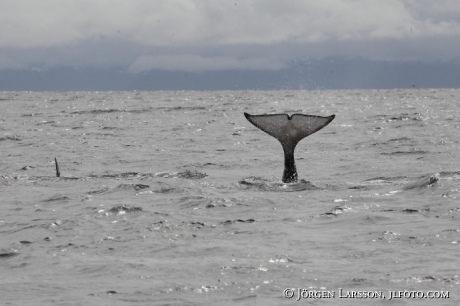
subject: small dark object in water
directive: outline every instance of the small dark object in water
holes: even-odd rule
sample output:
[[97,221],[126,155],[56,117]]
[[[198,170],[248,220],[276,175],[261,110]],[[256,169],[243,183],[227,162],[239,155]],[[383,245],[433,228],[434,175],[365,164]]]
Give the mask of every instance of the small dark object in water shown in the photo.
[[224,222],[222,222],[223,225],[227,225],[239,222],[244,223],[253,223],[256,221],[253,219],[248,219],[246,220],[238,219],[236,220],[228,220]]
[[7,252],[3,253],[0,253],[0,258],[8,258],[13,257],[18,255],[20,253],[14,252]]
[[56,157],[55,159],[56,172],[56,176],[59,177],[60,177],[60,172],[58,163]]
[[403,208],[402,212],[411,213],[415,213],[419,211],[415,209],[406,209],[408,208],[404,209]]

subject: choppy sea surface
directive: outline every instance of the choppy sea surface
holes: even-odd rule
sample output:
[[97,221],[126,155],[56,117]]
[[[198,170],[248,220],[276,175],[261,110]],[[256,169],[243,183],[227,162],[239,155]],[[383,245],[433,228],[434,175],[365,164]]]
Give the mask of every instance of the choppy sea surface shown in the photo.
[[[0,298],[3,305],[291,305],[295,303],[330,305],[358,305],[371,303],[352,296],[354,292],[372,292],[372,303],[378,305],[457,305],[460,301],[460,89],[402,90],[299,91],[145,92],[0,92],[0,204]],[[300,113],[336,117],[327,127],[301,141],[296,150],[296,163],[300,181],[289,185],[281,182],[284,162],[282,148],[277,140],[254,127],[243,117],[243,111],[252,114],[277,113]],[[391,291],[418,292],[416,298],[392,297]],[[447,291],[450,298],[422,298],[430,293],[439,294]],[[54,158],[59,162],[61,177],[56,177]],[[294,297],[286,298],[286,288],[294,288]],[[320,299],[318,293],[324,291],[336,294]],[[303,292],[299,303],[298,288]]]

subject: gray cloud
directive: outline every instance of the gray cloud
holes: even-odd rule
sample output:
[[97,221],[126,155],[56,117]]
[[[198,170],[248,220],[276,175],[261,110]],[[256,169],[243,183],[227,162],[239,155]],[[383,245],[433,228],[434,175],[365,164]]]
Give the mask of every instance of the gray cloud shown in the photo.
[[458,58],[460,31],[460,1],[398,0],[329,0],[325,1],[307,0],[280,1],[276,0],[214,1],[188,0],[106,0],[90,1],[86,0],[64,1],[2,0],[0,14],[0,69],[50,68],[62,66],[77,67],[123,67],[133,73],[154,69],[194,71],[232,69],[263,70],[283,69],[292,61],[331,56],[350,56],[381,60],[445,60]]

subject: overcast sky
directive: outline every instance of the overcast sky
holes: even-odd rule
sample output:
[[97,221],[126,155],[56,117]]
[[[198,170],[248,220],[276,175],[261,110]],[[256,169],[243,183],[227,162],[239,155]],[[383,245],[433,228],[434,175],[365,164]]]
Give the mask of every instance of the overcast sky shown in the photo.
[[272,73],[285,70],[301,63],[329,58],[356,59],[384,62],[419,62],[429,64],[450,62],[460,63],[460,0],[230,0],[35,0],[0,0],[0,72],[25,71],[44,72],[61,68],[90,69],[114,69],[132,76],[150,72],[177,72],[264,71]]

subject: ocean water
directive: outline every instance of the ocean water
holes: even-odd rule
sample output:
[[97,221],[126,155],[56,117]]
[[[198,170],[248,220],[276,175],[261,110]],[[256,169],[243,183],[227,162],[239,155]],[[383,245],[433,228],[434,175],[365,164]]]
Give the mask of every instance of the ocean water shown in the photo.
[[[372,303],[379,305],[457,305],[460,300],[460,149],[460,89],[402,89],[397,90],[305,91],[139,92],[0,92],[0,185],[1,203],[0,226],[0,298],[3,305],[290,305],[299,303],[317,305],[358,305]],[[336,117],[327,127],[301,141],[296,150],[296,163],[300,181],[289,185],[281,182],[284,161],[281,145],[273,138],[254,127],[243,117],[243,111],[252,114],[277,113],[300,113]],[[59,162],[61,177],[56,177],[54,158]],[[287,288],[294,288],[293,298],[285,298]],[[356,297],[359,292],[370,294],[364,301]],[[318,297],[321,291],[329,292],[329,296]],[[439,298],[443,291],[449,298]]]

